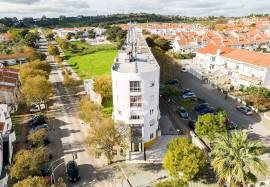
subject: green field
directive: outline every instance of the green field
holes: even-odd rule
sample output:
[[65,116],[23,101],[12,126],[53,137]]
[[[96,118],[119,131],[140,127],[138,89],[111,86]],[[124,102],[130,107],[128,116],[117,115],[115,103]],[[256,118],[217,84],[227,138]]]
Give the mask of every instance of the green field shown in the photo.
[[111,68],[115,58],[117,54],[117,50],[109,49],[111,50],[104,50],[92,53],[93,54],[88,54],[84,55],[71,57],[67,62],[74,70],[82,80],[88,79],[95,76],[104,75],[110,75],[111,73]]

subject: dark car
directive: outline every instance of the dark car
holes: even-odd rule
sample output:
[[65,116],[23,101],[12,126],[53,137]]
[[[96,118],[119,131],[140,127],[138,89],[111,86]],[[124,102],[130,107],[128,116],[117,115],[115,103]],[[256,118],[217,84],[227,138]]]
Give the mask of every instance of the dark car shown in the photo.
[[191,129],[194,131],[195,130],[195,126],[196,122],[195,120],[190,120],[188,123],[188,125],[190,128]]
[[31,127],[35,127],[40,125],[46,123],[46,118],[42,115],[36,115],[38,116],[34,116],[30,121],[29,119],[29,123]]
[[215,111],[215,108],[211,107],[207,106],[209,107],[206,107],[200,110],[198,110],[198,113],[201,115],[212,113],[216,112]]
[[79,170],[79,169],[76,162],[73,160],[71,161],[69,161],[66,166],[66,170],[68,177],[69,181],[72,182],[76,182],[80,179]]
[[181,107],[176,110],[180,117],[184,119],[188,119],[189,115],[187,111],[186,112],[185,108]]
[[236,109],[246,115],[252,115],[253,114],[252,109],[246,106],[237,106]]
[[180,82],[176,79],[172,79],[174,80],[170,80],[166,82],[165,83],[165,84],[170,85],[174,85],[179,83]]
[[202,103],[200,104],[196,106],[195,106],[194,110],[198,112],[199,111],[204,110],[204,109],[209,107],[209,104],[207,103]]
[[182,94],[183,95],[187,93],[192,92],[190,89],[186,89],[181,92]]

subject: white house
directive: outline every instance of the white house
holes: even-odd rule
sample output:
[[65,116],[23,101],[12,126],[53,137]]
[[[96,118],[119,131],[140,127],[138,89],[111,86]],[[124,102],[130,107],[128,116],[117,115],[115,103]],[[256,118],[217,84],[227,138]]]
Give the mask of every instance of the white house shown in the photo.
[[247,50],[231,48],[221,47],[216,46],[211,44],[201,49],[196,52],[196,56],[193,61],[193,65],[196,69],[200,71],[202,75],[206,77],[207,79],[215,81],[216,84],[227,84],[233,86],[237,88],[241,87],[254,86],[262,86],[270,89],[270,55],[268,54],[251,51]]
[[26,59],[27,55],[22,53],[18,53],[14,54],[7,54],[9,55],[4,54],[0,54],[0,67],[3,66],[9,66],[18,64],[22,64],[26,62]]
[[0,180],[0,185],[6,185],[6,180],[7,176],[6,167],[4,166],[7,166],[11,164],[13,152],[13,147],[12,143],[16,141],[15,131],[12,130],[12,123],[9,109],[8,105],[4,104],[0,104],[0,171],[1,175]]
[[160,114],[159,107],[159,88],[160,68],[156,60],[152,54],[142,34],[142,29],[136,28],[132,25],[130,25],[127,36],[126,42],[119,52],[112,69],[113,106],[113,117],[115,121],[122,121],[131,128],[131,133],[130,152],[143,152],[145,143],[154,141],[158,135],[159,125],[159,118]]

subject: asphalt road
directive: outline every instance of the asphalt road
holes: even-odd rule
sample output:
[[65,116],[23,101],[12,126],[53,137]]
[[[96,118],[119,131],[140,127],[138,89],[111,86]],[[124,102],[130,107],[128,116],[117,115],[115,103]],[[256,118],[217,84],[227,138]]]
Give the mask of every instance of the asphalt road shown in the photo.
[[[79,99],[75,96],[70,95],[69,91],[64,87],[62,83],[63,77],[61,72],[53,61],[53,57],[49,57],[49,61],[51,65],[52,69],[50,77],[50,81],[53,83],[56,95],[54,99],[52,108],[55,112],[54,113],[54,117],[51,121],[52,130],[50,132],[50,138],[52,142],[50,146],[50,150],[53,155],[53,160],[58,160],[53,164],[55,169],[59,164],[59,167],[55,170],[55,174],[56,178],[62,177],[66,181],[69,186],[89,186],[94,178],[94,168],[91,161],[93,161],[92,157],[90,157],[84,145],[85,138],[86,138],[89,131],[89,127],[76,117],[76,104]],[[80,171],[81,179],[78,183],[74,184],[69,183],[66,179],[65,168],[65,164],[69,161],[73,159],[73,154],[76,159]]]

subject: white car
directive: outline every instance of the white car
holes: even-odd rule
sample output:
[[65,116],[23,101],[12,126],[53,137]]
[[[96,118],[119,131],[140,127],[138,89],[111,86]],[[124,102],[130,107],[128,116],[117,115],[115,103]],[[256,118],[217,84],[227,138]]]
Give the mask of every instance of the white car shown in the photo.
[[30,112],[39,112],[46,109],[45,104],[42,104],[38,105],[32,105],[31,109],[30,107]]
[[187,93],[186,93],[182,95],[183,99],[196,98],[196,96],[193,92],[189,92]]

